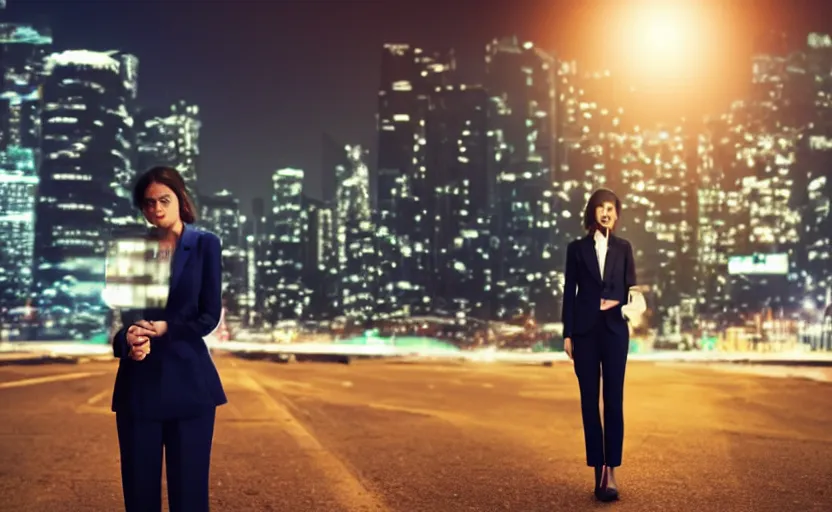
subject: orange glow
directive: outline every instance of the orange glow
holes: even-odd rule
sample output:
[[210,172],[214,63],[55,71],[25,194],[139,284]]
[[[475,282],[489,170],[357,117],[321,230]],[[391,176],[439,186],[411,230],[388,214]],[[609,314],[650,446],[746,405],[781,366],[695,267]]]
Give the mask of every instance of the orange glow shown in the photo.
[[725,107],[713,105],[716,98],[727,104],[731,84],[726,76],[727,64],[736,68],[737,62],[731,60],[736,53],[740,29],[737,21],[742,19],[720,2],[696,0],[610,0],[599,3],[589,19],[585,19],[586,26],[591,27],[603,69],[609,69],[615,79],[614,88],[615,101],[624,108],[629,119],[638,123],[663,122],[682,116],[701,116],[704,112]]
[[655,78],[676,75],[684,71],[702,52],[709,40],[705,35],[705,15],[695,2],[680,0],[665,0],[660,2],[635,1],[623,2],[620,11],[620,16],[617,20],[613,38],[614,50],[619,61],[631,71],[637,73],[647,73]]
[[678,12],[670,11],[666,10],[651,11],[645,12],[645,29],[643,41],[645,44],[645,52],[677,54],[683,49],[683,45],[687,37],[685,21],[680,17]]

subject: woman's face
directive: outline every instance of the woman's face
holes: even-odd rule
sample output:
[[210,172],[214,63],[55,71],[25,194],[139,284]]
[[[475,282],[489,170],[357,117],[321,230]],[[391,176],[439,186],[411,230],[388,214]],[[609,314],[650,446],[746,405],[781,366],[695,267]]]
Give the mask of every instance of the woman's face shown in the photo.
[[617,214],[614,202],[607,201],[596,207],[595,216],[597,224],[609,230],[613,230],[617,219]]
[[178,199],[173,190],[167,186],[159,183],[151,183],[145,191],[142,211],[147,221],[151,224],[161,229],[170,229],[178,225],[181,220],[180,215],[180,207]]

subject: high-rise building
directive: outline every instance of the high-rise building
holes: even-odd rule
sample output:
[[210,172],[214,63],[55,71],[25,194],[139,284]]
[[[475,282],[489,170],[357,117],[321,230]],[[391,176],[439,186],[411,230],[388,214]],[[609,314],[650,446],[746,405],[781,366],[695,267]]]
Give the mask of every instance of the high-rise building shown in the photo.
[[490,256],[492,229],[491,217],[496,189],[494,132],[490,130],[490,97],[481,86],[448,85],[431,94],[431,104],[427,119],[427,181],[433,193],[427,198],[428,211],[433,213],[429,219],[433,235],[431,241],[431,263],[432,275],[430,291],[436,302],[435,309],[438,313],[456,318],[464,323],[469,316],[484,319],[492,315],[491,271],[493,266]]
[[322,169],[321,198],[324,204],[331,206],[335,205],[337,193],[338,176],[345,172],[347,163],[345,159],[344,145],[339,143],[330,135],[326,133],[322,135],[322,156],[321,161]]
[[347,145],[344,149],[346,157],[344,171],[337,176],[337,186],[334,222],[336,233],[335,243],[339,284],[339,301],[341,310],[348,320],[358,323],[366,322],[372,317],[375,307],[374,291],[378,276],[376,262],[375,239],[376,235],[371,212],[369,172],[367,164],[368,152],[358,145],[354,146]]
[[799,189],[796,194],[802,204],[802,218],[804,229],[801,238],[802,253],[799,257],[805,301],[804,310],[821,311],[830,306],[827,298],[832,294],[832,206],[832,77],[828,71],[832,66],[832,35],[819,33],[810,33],[807,38],[806,59],[806,70],[814,86],[812,98],[812,120],[803,132],[797,151],[797,164],[801,170],[796,177],[796,184]]
[[48,31],[41,30],[29,25],[0,23],[0,151],[10,146],[33,149],[38,166],[40,159],[41,120],[41,89],[44,79],[44,68],[45,58],[51,49],[52,38]]
[[[323,300],[334,305],[334,311],[344,315],[349,323],[361,324],[373,318],[376,308],[375,296],[379,280],[378,267],[380,259],[376,251],[377,236],[372,213],[371,187],[368,162],[369,154],[367,150],[358,145],[339,145],[331,137],[325,136],[323,141],[324,167],[324,200],[317,208],[316,213],[320,219],[310,219],[310,227],[316,230],[308,235],[316,237],[317,241],[312,241],[318,249],[331,248],[331,258],[324,253],[317,261],[321,279],[326,282],[327,297]],[[331,229],[331,239],[324,238],[330,234]],[[388,248],[396,247],[391,244]]]
[[177,158],[175,166],[182,175],[185,181],[196,195],[198,189],[199,167],[201,162],[200,153],[200,136],[201,124],[199,106],[181,100],[176,102],[171,106],[170,117],[177,130],[176,146]]
[[323,134],[322,139],[322,201],[308,200],[307,259],[305,263],[306,281],[312,290],[311,304],[316,318],[331,318],[341,314],[340,283],[337,243],[336,213],[339,183],[347,173],[350,165],[343,144],[339,143],[329,134]]
[[728,246],[734,238],[733,234],[725,235],[736,227],[727,226],[726,221],[730,216],[726,212],[736,209],[735,205],[740,202],[737,194],[729,193],[725,188],[725,176],[717,165],[716,150],[725,148],[717,142],[723,135],[724,123],[711,121],[707,125],[706,132],[699,135],[697,145],[700,163],[698,171],[696,200],[697,206],[696,239],[697,244],[695,273],[696,279],[697,313],[699,325],[705,333],[713,333],[721,323],[725,304],[728,299],[725,283],[728,265]]
[[316,320],[329,319],[335,316],[339,304],[337,289],[338,272],[335,245],[334,213],[330,203],[304,195],[303,202],[304,216],[307,223],[303,231],[302,253],[303,274],[302,281],[308,293],[309,302],[305,312],[307,318]]
[[245,294],[246,282],[246,263],[243,228],[244,218],[241,214],[239,200],[227,190],[222,190],[211,195],[200,197],[200,216],[198,224],[218,235],[222,241],[223,252],[222,256],[223,270],[223,294],[225,306],[232,315],[236,316],[242,313],[242,305],[241,300]]
[[202,196],[200,200],[200,210],[199,223],[219,236],[223,242],[223,247],[240,247],[242,243],[242,224],[239,200],[228,190],[222,190],[210,195]]
[[805,206],[802,213],[804,221],[804,230],[802,234],[801,280],[805,291],[805,309],[814,309],[821,310],[828,306],[826,298],[832,291],[832,126],[827,124],[823,133],[811,132],[803,138],[798,154],[798,160],[807,175],[807,181],[805,193]]
[[283,320],[297,320],[303,317],[307,299],[307,293],[303,283],[303,232],[307,223],[303,211],[303,190],[304,170],[284,167],[273,174],[272,212],[268,219],[271,229],[267,236],[263,278],[265,293],[264,313],[266,321],[273,324]]
[[201,126],[198,106],[179,100],[166,111],[143,108],[137,117],[137,161],[139,170],[144,171],[155,166],[163,165],[172,167],[179,171],[194,197],[199,198],[197,185],[200,157],[200,148],[199,141]]
[[34,152],[31,148],[8,147],[0,152],[0,311],[23,305],[30,295],[32,280],[32,267],[34,244],[34,220],[35,192],[38,182]]
[[103,328],[104,308],[100,301],[104,275],[104,257],[107,240],[112,227],[137,223],[136,214],[130,204],[129,186],[134,179],[133,156],[133,118],[130,112],[136,93],[137,59],[130,55],[113,52],[72,50],[48,56],[46,69],[48,76],[44,87],[43,154],[36,210],[35,249],[35,280],[44,315],[54,314],[54,321],[63,335],[83,337]]
[[740,170],[735,169],[736,161],[736,148],[743,145],[744,133],[736,127],[744,111],[738,101],[726,115],[708,121],[706,132],[700,137],[699,150],[705,159],[698,176],[697,206],[698,210],[697,247],[697,279],[698,313],[700,324],[704,331],[712,333],[727,325],[736,325],[739,320],[741,304],[732,299],[732,293],[736,288],[735,281],[748,283],[749,281],[729,275],[728,268],[730,256],[744,254],[747,249],[745,245],[750,216],[750,209],[741,189],[733,178]]
[[246,273],[245,291],[241,299],[241,306],[243,310],[243,324],[250,327],[261,326],[264,319],[264,305],[266,301],[266,291],[265,287],[266,277],[267,236],[267,220],[264,200],[256,197],[252,202],[252,215],[243,222],[245,238],[244,242]]
[[142,172],[156,166],[167,166],[174,167],[177,160],[177,126],[170,122],[170,117],[164,109],[158,109],[142,106],[138,110],[135,120],[136,130],[136,157],[137,169]]
[[426,183],[425,143],[425,118],[429,109],[430,95],[437,86],[444,86],[455,69],[453,55],[430,55],[417,48],[402,44],[386,44],[383,48],[378,117],[379,152],[377,170],[378,246],[381,268],[377,299],[377,312],[381,318],[429,311],[432,307],[432,299],[427,290],[431,277],[429,272],[431,231],[426,201],[432,192]]
[[487,88],[492,98],[494,113],[492,126],[498,141],[497,204],[495,220],[499,243],[494,274],[498,317],[504,318],[522,315],[533,315],[543,321],[554,320],[556,314],[557,275],[560,268],[558,257],[565,248],[564,242],[556,237],[556,198],[554,193],[556,160],[555,143],[555,118],[556,106],[555,59],[530,43],[519,43],[516,38],[505,38],[491,42],[486,49]]
[[42,87],[44,79],[44,58],[50,51],[52,39],[49,33],[29,25],[0,23],[0,322],[3,310],[20,305],[30,296],[32,281],[34,230],[34,200],[38,179],[37,171],[40,164],[41,138]]

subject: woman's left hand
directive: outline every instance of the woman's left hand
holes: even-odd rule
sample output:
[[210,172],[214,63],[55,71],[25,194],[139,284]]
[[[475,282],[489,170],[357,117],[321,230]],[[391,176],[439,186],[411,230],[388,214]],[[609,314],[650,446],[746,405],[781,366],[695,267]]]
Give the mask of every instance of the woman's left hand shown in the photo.
[[134,324],[143,328],[154,332],[153,337],[160,337],[164,335],[168,330],[168,326],[166,321],[152,321],[142,320]]
[[168,325],[166,321],[153,321],[151,323],[153,330],[157,331],[157,336],[160,337],[166,334],[168,330]]

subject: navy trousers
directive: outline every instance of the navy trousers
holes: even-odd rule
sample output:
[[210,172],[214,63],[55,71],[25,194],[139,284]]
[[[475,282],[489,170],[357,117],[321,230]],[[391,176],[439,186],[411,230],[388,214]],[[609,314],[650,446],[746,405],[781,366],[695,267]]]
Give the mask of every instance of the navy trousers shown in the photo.
[[171,512],[209,512],[209,470],[215,418],[215,409],[206,414],[191,418],[161,421],[137,418],[118,413],[116,419],[120,450],[123,493],[126,512],[153,512],[162,510],[162,468],[163,450],[166,464],[167,483],[169,508]]
[[[601,313],[600,320],[594,329],[586,334],[572,337],[574,368],[579,384],[582,415],[585,441],[587,465],[593,467],[603,466],[616,467],[621,466],[622,458],[624,429],[623,412],[623,392],[625,371],[629,346],[629,336],[623,337],[609,328],[609,322],[614,321],[612,315],[621,315],[618,307]],[[603,400],[604,422],[602,428],[599,400],[603,376]]]

